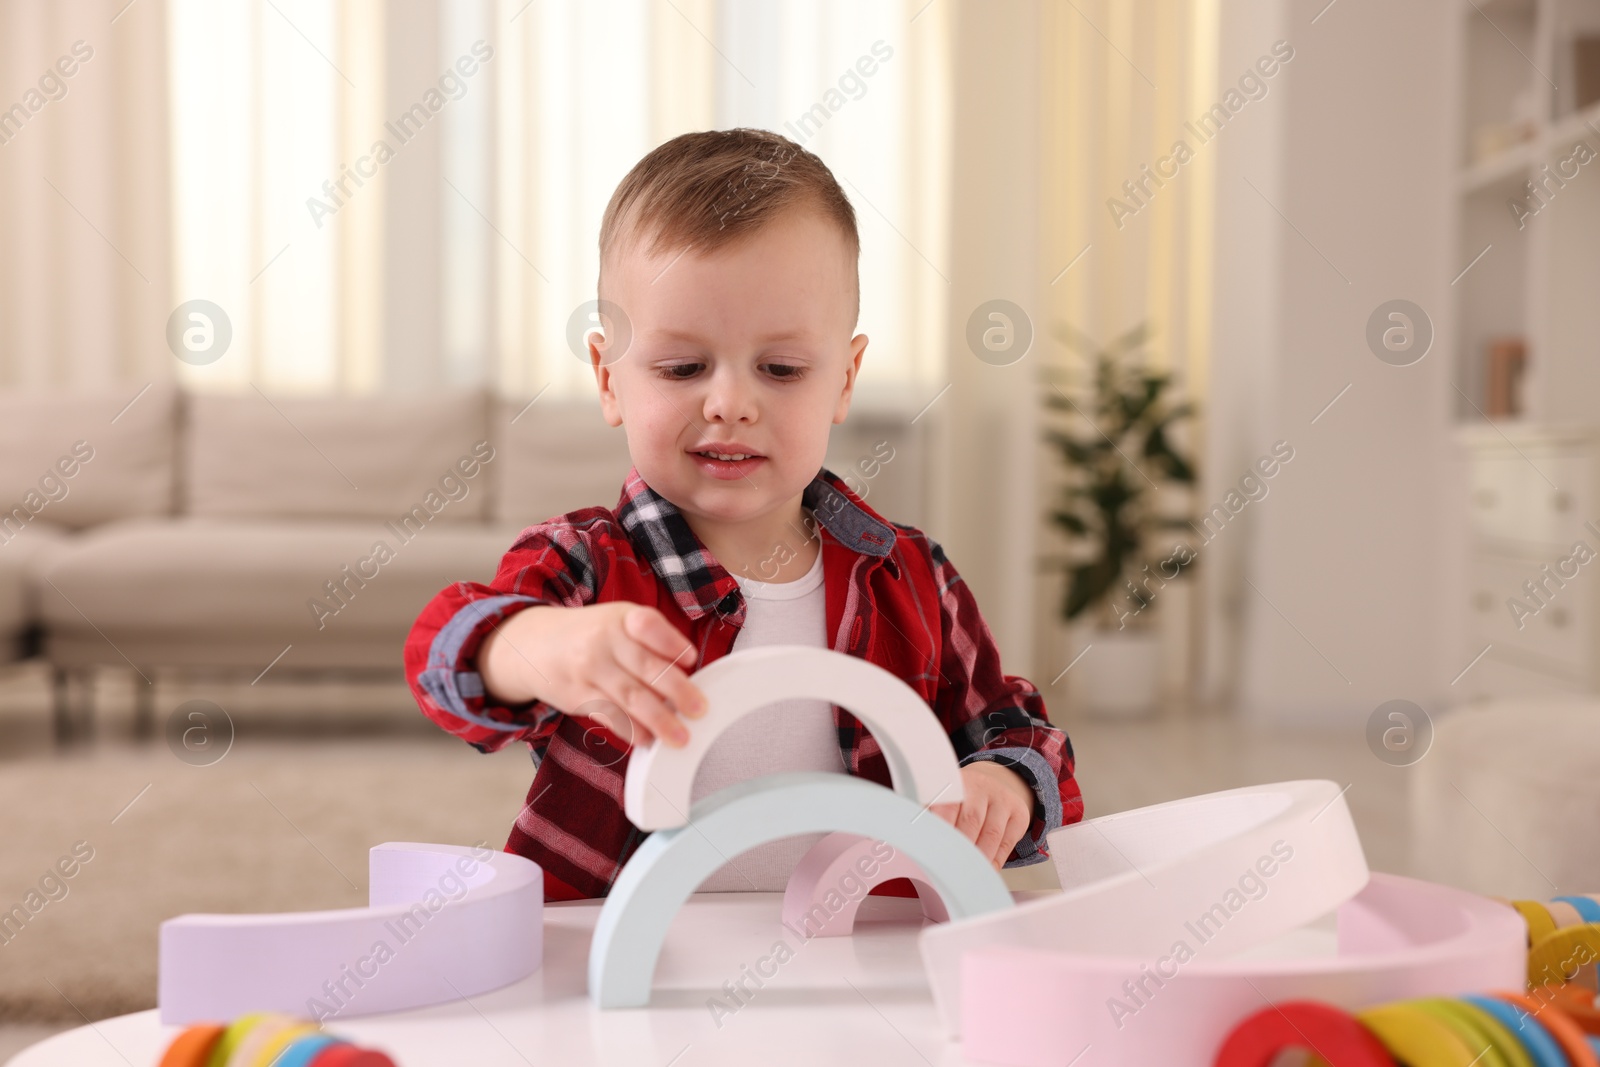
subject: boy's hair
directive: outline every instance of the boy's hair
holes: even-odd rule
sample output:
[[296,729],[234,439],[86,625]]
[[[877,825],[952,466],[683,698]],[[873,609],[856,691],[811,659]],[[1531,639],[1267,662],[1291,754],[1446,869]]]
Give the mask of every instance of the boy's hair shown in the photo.
[[[603,292],[607,260],[621,244],[647,239],[646,255],[688,249],[706,253],[751,234],[794,206],[810,207],[838,225],[853,265],[858,260],[860,244],[854,209],[837,181],[822,159],[780,134],[751,127],[686,133],[666,141],[645,155],[620,182],[605,210],[599,235],[600,267],[597,289]],[[859,315],[859,279],[857,275],[855,313]]]

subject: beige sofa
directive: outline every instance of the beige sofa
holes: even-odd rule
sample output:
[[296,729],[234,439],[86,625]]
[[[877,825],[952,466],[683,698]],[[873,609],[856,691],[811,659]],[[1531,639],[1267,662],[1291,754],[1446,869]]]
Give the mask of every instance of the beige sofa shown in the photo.
[[[488,580],[517,530],[550,516],[590,504],[614,505],[630,463],[624,430],[606,425],[595,403],[496,398],[479,391],[332,398],[191,394],[160,384],[94,393],[0,393],[0,658],[42,657],[55,671],[57,736],[82,732],[89,724],[87,672],[106,665],[136,672],[141,730],[153,724],[154,681],[161,673],[212,674],[247,680],[325,674],[398,677],[404,636],[424,602],[452,580]],[[923,465],[906,417],[868,413],[835,428],[826,465],[842,475],[890,439],[896,456],[867,485],[871,502],[898,521],[921,523]]]

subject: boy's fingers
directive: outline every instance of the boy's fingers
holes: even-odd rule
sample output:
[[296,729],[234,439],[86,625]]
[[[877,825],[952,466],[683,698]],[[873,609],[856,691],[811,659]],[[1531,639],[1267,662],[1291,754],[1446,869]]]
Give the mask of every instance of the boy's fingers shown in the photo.
[[622,641],[616,656],[625,670],[644,681],[658,694],[671,701],[673,708],[684,715],[696,717],[703,712],[704,697],[681,667],[676,666],[638,641]]
[[977,838],[984,822],[987,805],[986,800],[980,795],[963,801],[955,825],[960,832],[982,850],[982,846],[978,845]]
[[991,806],[986,811],[985,817],[975,842],[979,848],[986,856],[992,865],[997,866],[1002,862],[1005,854],[1010,848],[1002,849],[1006,827],[1005,818],[998,807]]
[[1031,810],[1027,815],[1019,815],[1013,814],[1008,820],[1002,837],[1000,863],[1004,864],[1006,858],[1017,844],[1027,833],[1032,820]]
[[692,666],[696,658],[694,647],[658,610],[644,606],[637,606],[623,616],[623,632],[641,643],[649,650],[680,667]]
[[608,693],[632,718],[675,747],[681,747],[687,742],[687,731],[676,715],[655,692],[650,689],[645,680],[637,678],[618,665],[612,677],[608,678]]

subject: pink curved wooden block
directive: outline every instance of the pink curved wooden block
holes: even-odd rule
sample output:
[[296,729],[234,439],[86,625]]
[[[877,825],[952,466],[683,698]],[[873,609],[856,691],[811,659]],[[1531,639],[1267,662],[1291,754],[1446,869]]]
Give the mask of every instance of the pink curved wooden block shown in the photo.
[[1526,968],[1526,926],[1512,909],[1466,890],[1374,871],[1364,889],[1337,909],[1336,946],[1306,927],[1250,952],[1214,955],[1193,933],[1162,954],[1079,953],[1000,944],[966,951],[960,962],[962,1051],[967,1060],[1017,1067],[1159,1065],[1163,1067],[1211,1067],[1216,1049],[1238,1022],[1265,1004],[1312,998],[1352,1011],[1390,1001],[1523,988]]
[[[873,887],[898,877],[911,878],[921,902],[924,916],[934,922],[948,922],[949,914],[937,891],[928,883],[920,866],[903,853],[883,842],[849,832],[835,832],[818,841],[799,861],[787,882],[782,910],[784,924],[797,927],[807,920],[815,927],[810,936],[849,936],[861,903]],[[829,903],[830,895],[840,902],[836,911]]]

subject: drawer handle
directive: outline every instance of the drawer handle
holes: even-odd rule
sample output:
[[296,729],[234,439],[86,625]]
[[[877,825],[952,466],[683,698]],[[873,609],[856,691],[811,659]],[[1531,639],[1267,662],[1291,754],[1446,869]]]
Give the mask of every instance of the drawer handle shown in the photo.
[[1565,491],[1561,490],[1557,490],[1552,496],[1551,501],[1552,508],[1557,512],[1564,512],[1568,511],[1571,505],[1572,501],[1571,495]]

